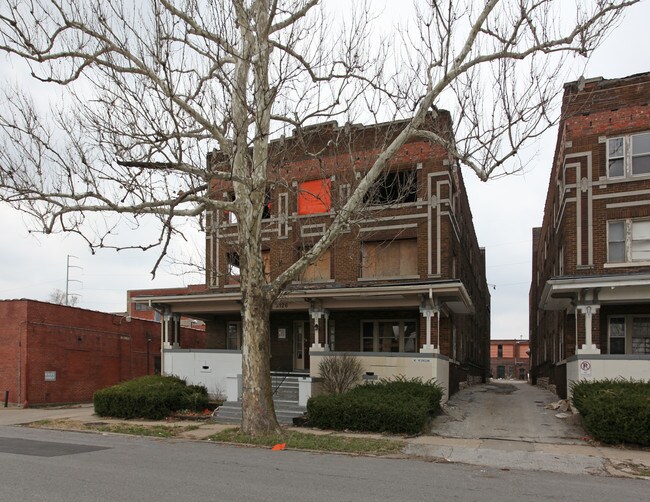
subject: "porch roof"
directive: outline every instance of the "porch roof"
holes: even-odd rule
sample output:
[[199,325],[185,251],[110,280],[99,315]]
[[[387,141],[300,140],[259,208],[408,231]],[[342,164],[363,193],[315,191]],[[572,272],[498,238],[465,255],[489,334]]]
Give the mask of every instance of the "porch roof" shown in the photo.
[[650,274],[644,273],[642,274],[623,274],[609,275],[553,277],[546,282],[542,293],[539,308],[546,310],[563,310],[573,305],[600,304],[650,303]]
[[[422,304],[423,295],[432,299],[432,303],[440,305],[457,314],[471,313],[475,310],[470,296],[461,281],[447,281],[373,285],[353,287],[304,287],[300,285],[291,286],[275,303],[272,311],[308,311],[311,300],[319,300],[324,308],[332,310],[418,307]],[[173,295],[163,295],[141,296],[131,299],[136,303],[143,303],[151,306],[164,305],[170,308],[172,312],[191,314],[210,314],[234,312],[240,312],[241,306],[239,288],[230,292],[213,292]]]

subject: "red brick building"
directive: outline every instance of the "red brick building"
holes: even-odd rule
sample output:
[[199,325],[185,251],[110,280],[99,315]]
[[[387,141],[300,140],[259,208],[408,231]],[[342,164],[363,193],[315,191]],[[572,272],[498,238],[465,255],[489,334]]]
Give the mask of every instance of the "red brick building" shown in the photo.
[[530,357],[529,356],[529,344],[528,340],[492,340],[490,346],[491,368],[491,374],[493,378],[523,380],[527,380],[529,372]]
[[542,379],[556,385],[559,395],[567,394],[567,383],[583,378],[630,377],[647,379],[650,375],[650,72],[617,79],[594,78],[566,84],[559,133],[547,196],[542,226],[533,230],[533,265],[530,295],[530,333],[533,381]]
[[[135,319],[152,320],[160,323],[162,320],[162,315],[160,310],[156,310],[155,306],[145,303],[135,301],[136,298],[146,296],[172,295],[183,294],[194,292],[204,292],[206,288],[205,284],[200,284],[177,288],[163,288],[153,289],[131,290],[127,291],[127,315]],[[185,316],[181,316],[180,321],[180,327],[205,330],[205,325],[203,321]]]
[[[489,371],[489,323],[490,301],[485,273],[485,252],[478,244],[460,168],[444,148],[425,139],[413,138],[396,153],[387,172],[367,197],[367,205],[336,243],[294,283],[274,306],[271,316],[271,366],[275,370],[315,373],[318,361],[311,359],[342,350],[362,358],[365,370],[381,377],[399,374],[431,378],[432,360],[446,361],[452,392],[467,378],[485,379]],[[359,125],[337,126],[335,122],[307,128],[272,142],[264,231],[264,262],[269,279],[276,277],[322,236],[332,219],[383,148],[405,124],[396,122],[367,127]],[[136,301],[163,306],[168,314],[188,316],[206,321],[207,348],[235,352],[241,349],[240,297],[238,284],[239,262],[236,246],[237,220],[226,212],[208,213],[206,222],[207,290],[175,295],[153,295]],[[437,121],[426,126],[447,137],[451,129],[449,113],[441,111]],[[214,186],[215,195],[229,200],[233,190],[225,183]]]
[[[13,404],[47,404],[91,401],[94,392],[98,389],[140,376],[154,373],[160,364],[160,325],[154,322],[127,318],[123,315],[117,315],[31,300],[0,300],[0,389],[9,392],[9,402]],[[182,335],[188,347],[204,347],[204,333],[196,330],[183,330]]]

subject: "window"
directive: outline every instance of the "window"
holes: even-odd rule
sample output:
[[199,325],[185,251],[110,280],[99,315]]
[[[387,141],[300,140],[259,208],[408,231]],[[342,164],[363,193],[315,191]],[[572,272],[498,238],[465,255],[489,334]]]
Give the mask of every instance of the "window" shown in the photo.
[[361,350],[365,352],[417,352],[418,346],[417,326],[415,320],[403,320],[383,321],[362,321],[362,330]]
[[625,221],[620,221],[616,222],[608,222],[608,262],[621,262],[625,261]]
[[632,231],[631,242],[631,261],[646,261],[650,260],[650,220],[644,221],[635,221],[631,222]]
[[608,177],[621,177],[625,175],[624,166],[624,138],[613,138],[608,140],[607,147],[608,145]]
[[298,215],[320,214],[330,212],[331,195],[330,188],[330,178],[308,181],[300,183],[298,195]]
[[650,133],[633,135],[631,138],[632,154],[632,174],[635,175],[650,174]]
[[262,219],[267,219],[271,218],[271,193],[269,189],[267,189],[265,193],[264,204],[262,214]]
[[[231,211],[224,211],[224,218],[227,223],[232,224],[236,224],[237,222],[237,217],[235,213]],[[233,192],[229,192],[225,194],[224,195],[226,200],[231,202],[235,200],[235,193]]]
[[609,319],[609,354],[625,354],[625,318],[614,317]]
[[632,315],[628,316],[615,316],[609,318],[609,354],[650,354],[650,316],[645,316]]
[[362,278],[385,278],[409,276],[415,276],[418,274],[417,259],[417,239],[406,239],[380,242],[363,242],[361,247],[362,259]]
[[301,280],[303,282],[319,282],[331,279],[331,251],[328,249],[312,264],[307,267],[303,273]]
[[263,263],[265,280],[267,284],[271,282],[271,271],[270,254],[270,250],[266,250],[262,251],[262,259]]
[[607,144],[607,175],[611,178],[645,175],[650,174],[650,133],[642,133],[629,136],[612,138],[608,139]]
[[[267,219],[271,218],[271,202],[272,202],[270,189],[267,189],[265,193],[264,204],[262,214],[262,219]],[[237,224],[237,217],[235,213],[231,211],[224,211],[224,219],[227,223],[232,224]],[[230,192],[225,195],[225,200],[230,201],[235,201],[235,192]]]
[[227,271],[226,284],[239,284],[240,272],[240,261],[238,253],[232,252],[226,253],[227,263]]
[[650,354],[650,317],[634,317],[632,320],[631,348],[633,354]]
[[497,357],[499,358],[503,358],[503,345],[499,344],[497,348],[497,353],[498,351]]
[[146,304],[142,303],[135,303],[135,310],[138,311],[146,311],[151,310],[150,306]]
[[226,350],[241,350],[241,322],[228,322],[226,328]]
[[381,176],[365,196],[365,202],[375,205],[380,205],[402,203],[416,202],[417,198],[417,172],[414,170],[405,170],[401,171],[389,172]]
[[637,261],[650,261],[650,220],[628,220],[608,222],[608,262],[613,263],[617,263]]

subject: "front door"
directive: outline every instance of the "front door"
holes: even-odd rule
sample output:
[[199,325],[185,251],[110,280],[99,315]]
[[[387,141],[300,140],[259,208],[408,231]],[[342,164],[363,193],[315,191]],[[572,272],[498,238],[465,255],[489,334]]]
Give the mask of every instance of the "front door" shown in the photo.
[[309,369],[309,345],[310,323],[309,321],[295,321],[293,326],[294,344],[294,370],[304,370]]

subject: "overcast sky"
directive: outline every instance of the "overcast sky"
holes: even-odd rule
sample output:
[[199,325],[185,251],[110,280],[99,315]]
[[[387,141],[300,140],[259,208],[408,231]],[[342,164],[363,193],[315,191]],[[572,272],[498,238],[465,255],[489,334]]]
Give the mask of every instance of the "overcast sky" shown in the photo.
[[[83,241],[75,235],[36,236],[27,232],[22,215],[0,205],[3,234],[0,240],[0,299],[28,298],[46,300],[54,289],[64,290],[66,285],[66,258],[70,254],[70,292],[80,295],[79,306],[95,310],[116,312],[125,310],[126,290],[134,289],[182,286],[201,282],[201,276],[173,275],[173,267],[165,267],[152,282],[150,272],[156,258],[156,252],[127,252],[101,251],[93,256]],[[486,247],[488,281],[491,286],[492,304],[492,339],[528,338],[528,293],[531,275],[531,229],[541,223],[557,130],[552,130],[537,144],[530,147],[525,154],[532,159],[526,165],[525,173],[482,183],[466,169],[464,175],[480,246]],[[630,9],[622,22],[599,50],[590,57],[586,64],[585,77],[615,78],[650,71],[650,38],[647,25],[650,18],[650,1],[646,0]],[[16,70],[4,59],[0,59],[0,76]]]

